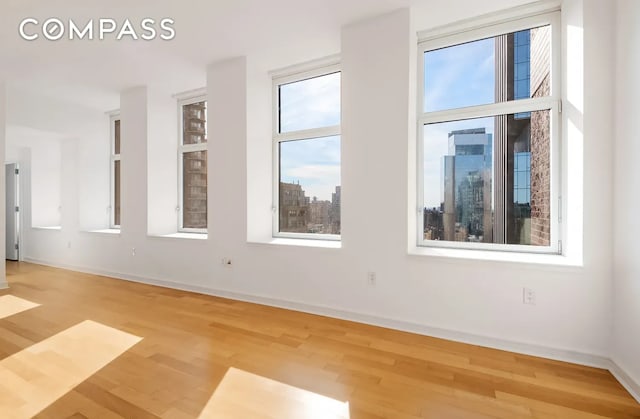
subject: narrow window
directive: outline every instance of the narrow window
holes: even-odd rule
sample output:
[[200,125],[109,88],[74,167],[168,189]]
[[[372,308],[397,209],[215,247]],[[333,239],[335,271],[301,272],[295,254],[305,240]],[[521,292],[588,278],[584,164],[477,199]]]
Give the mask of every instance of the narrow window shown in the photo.
[[110,222],[110,228],[120,228],[121,220],[121,154],[121,122],[119,116],[114,116],[111,120],[111,130],[112,134],[111,149],[111,199]]
[[201,97],[180,102],[181,126],[182,136],[179,148],[179,164],[180,226],[180,231],[205,233],[207,229],[207,145],[206,100]]
[[291,77],[274,79],[274,120],[275,124],[274,141],[276,160],[275,165],[275,197],[274,236],[339,240],[341,228],[340,205],[341,198],[340,165],[341,144],[340,131],[341,110],[340,105],[340,72],[335,66]]

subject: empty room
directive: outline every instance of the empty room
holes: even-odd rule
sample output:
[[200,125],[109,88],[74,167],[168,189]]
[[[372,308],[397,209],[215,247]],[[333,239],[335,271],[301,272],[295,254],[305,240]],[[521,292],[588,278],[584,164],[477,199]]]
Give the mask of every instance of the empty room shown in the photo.
[[0,266],[0,418],[252,419],[640,418],[640,250],[639,193],[640,117],[640,2],[636,0],[249,0],[7,1],[0,4],[0,150],[5,166],[0,214],[6,263]]

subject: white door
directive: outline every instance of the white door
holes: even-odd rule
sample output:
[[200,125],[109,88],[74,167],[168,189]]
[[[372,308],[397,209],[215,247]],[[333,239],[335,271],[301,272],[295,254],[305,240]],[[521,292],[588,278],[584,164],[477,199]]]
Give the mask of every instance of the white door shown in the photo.
[[11,260],[19,260],[19,244],[18,240],[19,234],[19,217],[18,194],[18,164],[14,163],[5,165],[6,171],[6,259]]

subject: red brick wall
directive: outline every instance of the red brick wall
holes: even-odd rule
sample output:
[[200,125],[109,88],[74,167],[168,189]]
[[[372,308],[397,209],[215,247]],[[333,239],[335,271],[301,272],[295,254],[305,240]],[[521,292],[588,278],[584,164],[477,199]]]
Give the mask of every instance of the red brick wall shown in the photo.
[[[550,130],[549,111],[531,112],[531,245],[550,246],[550,152]],[[548,73],[532,96],[536,97],[549,95],[549,76]]]

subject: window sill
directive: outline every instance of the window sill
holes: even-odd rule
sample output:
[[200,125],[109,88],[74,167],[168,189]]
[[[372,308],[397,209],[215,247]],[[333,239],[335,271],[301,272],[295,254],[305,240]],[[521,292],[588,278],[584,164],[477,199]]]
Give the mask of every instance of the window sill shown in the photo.
[[168,239],[175,239],[198,240],[208,240],[208,233],[193,233],[179,232],[175,233],[163,235],[147,235],[151,238]]
[[57,231],[61,231],[63,227],[59,226],[32,226],[31,229],[36,230],[44,230]]
[[477,261],[500,262],[515,263],[542,266],[577,268],[581,268],[583,265],[579,259],[557,254],[524,253],[520,252],[493,251],[426,247],[425,247],[415,246],[409,249],[408,254],[414,256],[427,256],[453,260],[457,262],[462,261]]
[[121,230],[119,229],[107,228],[109,229],[101,229],[85,231],[87,233],[93,233],[109,235],[116,236],[120,236]]
[[292,246],[305,247],[326,248],[333,249],[338,249],[342,247],[341,241],[337,240],[327,240],[309,239],[287,238],[282,238],[273,238],[263,241],[247,241],[251,244],[276,245]]

